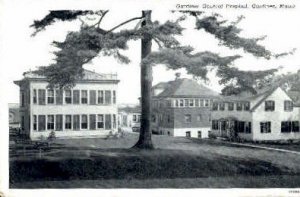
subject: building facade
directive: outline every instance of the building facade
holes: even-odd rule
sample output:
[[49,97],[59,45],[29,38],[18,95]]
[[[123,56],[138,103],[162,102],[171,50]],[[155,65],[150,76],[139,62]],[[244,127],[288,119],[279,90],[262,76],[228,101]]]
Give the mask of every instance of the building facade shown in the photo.
[[218,100],[214,101],[212,108],[212,134],[221,137],[227,137],[231,138],[238,137],[245,140],[256,141],[292,140],[300,139],[299,124],[299,108],[293,101],[286,92],[279,87],[275,87],[261,92],[254,96],[245,96],[223,97]]
[[119,81],[116,74],[101,74],[86,70],[84,70],[84,77],[76,82],[76,85],[70,89],[49,89],[48,84],[44,76],[37,75],[32,72],[24,73],[24,79],[15,82],[20,88],[20,119],[22,132],[27,135],[30,139],[35,140],[48,137],[53,130],[57,138],[83,137],[101,137],[117,130],[117,85]]
[[207,138],[211,123],[211,106],[214,99],[219,95],[217,93],[191,79],[179,78],[179,77],[173,81],[166,82],[158,84],[152,88],[152,132],[158,134],[174,136],[179,136],[201,138]]
[[141,109],[139,106],[135,106],[129,107],[131,106],[128,106],[124,107],[120,107],[118,110],[118,117],[119,127],[124,131],[128,131],[139,132],[141,119]]

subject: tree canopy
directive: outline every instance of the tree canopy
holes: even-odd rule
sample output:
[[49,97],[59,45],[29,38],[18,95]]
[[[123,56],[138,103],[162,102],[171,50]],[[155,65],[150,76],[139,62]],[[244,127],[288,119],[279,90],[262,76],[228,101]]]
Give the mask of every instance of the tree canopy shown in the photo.
[[[53,43],[58,49],[55,53],[56,58],[53,64],[41,67],[37,72],[41,73],[47,77],[51,85],[62,87],[70,86],[74,85],[75,80],[82,76],[83,65],[89,62],[94,58],[100,55],[105,56],[113,56],[121,63],[129,63],[131,60],[120,51],[128,49],[128,42],[132,40],[136,40],[148,37],[158,44],[160,50],[151,52],[147,57],[141,61],[145,64],[164,64],[170,69],[175,70],[181,68],[185,68],[187,73],[201,78],[206,80],[209,67],[214,67],[217,71],[217,75],[220,79],[219,83],[226,86],[221,92],[226,95],[237,94],[242,91],[249,90],[255,95],[257,84],[264,81],[273,76],[277,69],[273,69],[258,71],[242,71],[233,66],[234,61],[242,56],[241,55],[225,56],[221,56],[217,53],[206,51],[199,52],[194,50],[191,46],[182,46],[177,39],[178,36],[182,36],[183,29],[181,25],[182,21],[190,17],[195,17],[195,29],[199,31],[203,30],[212,35],[219,40],[219,44],[227,47],[231,49],[242,49],[247,53],[251,54],[256,57],[268,59],[273,58],[278,58],[294,52],[273,53],[258,43],[267,37],[265,36],[257,38],[245,38],[240,35],[241,30],[238,26],[239,22],[245,17],[239,16],[236,21],[230,23],[217,14],[205,16],[203,12],[181,11],[182,16],[174,21],[166,21],[164,24],[157,21],[152,22],[144,26],[138,26],[143,19],[142,15],[130,19],[110,29],[102,29],[101,23],[108,11],[104,10],[96,11],[82,10],[84,11],[61,10],[63,11],[52,11],[42,19],[34,21],[32,26],[35,30],[34,35],[47,27],[57,21],[71,21],[77,19],[81,20],[82,24],[79,31],[69,32],[63,42],[54,41]],[[88,15],[93,15],[98,17],[97,22],[91,25],[84,22],[80,17]],[[138,20],[137,28],[131,29],[119,29],[123,24]]]

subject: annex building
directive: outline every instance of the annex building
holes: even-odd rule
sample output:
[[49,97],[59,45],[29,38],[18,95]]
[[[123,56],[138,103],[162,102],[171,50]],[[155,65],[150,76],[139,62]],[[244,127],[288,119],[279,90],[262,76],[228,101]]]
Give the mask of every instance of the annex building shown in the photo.
[[212,111],[212,134],[221,137],[238,137],[245,140],[256,141],[265,141],[288,140],[300,139],[299,120],[299,106],[293,100],[281,87],[277,86],[278,87],[273,87],[260,91],[257,95],[253,96],[246,95],[242,96],[223,96],[213,102]]
[[117,85],[119,81],[116,74],[101,74],[86,70],[84,70],[84,77],[76,82],[76,85],[70,89],[49,89],[47,81],[45,77],[29,72],[24,73],[24,79],[13,82],[20,87],[20,115],[21,129],[23,133],[33,140],[37,140],[41,138],[47,138],[53,130],[57,138],[83,137],[100,137],[105,136],[111,132],[117,131]]
[[201,138],[207,138],[211,123],[211,107],[214,99],[218,98],[218,93],[198,83],[192,79],[180,78],[178,75],[175,80],[167,82],[162,82],[152,87],[152,132],[158,134],[174,136],[181,136]]

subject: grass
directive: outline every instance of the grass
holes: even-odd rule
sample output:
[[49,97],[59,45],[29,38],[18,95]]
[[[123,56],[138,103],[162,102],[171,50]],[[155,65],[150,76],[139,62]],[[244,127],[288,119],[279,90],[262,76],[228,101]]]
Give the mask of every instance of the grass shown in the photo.
[[[47,152],[40,158],[36,156],[15,156],[10,159],[10,188],[29,188],[54,187],[59,188],[80,187],[103,188],[126,187],[151,188],[164,187],[200,187],[299,187],[300,156],[296,155],[267,150],[236,146],[216,140],[177,138],[165,136],[153,136],[153,142],[157,149],[150,151],[129,149],[136,141],[139,135],[133,134],[127,134],[126,138],[114,139],[86,139],[56,140],[56,143],[61,145]],[[284,181],[269,181],[277,179]]]

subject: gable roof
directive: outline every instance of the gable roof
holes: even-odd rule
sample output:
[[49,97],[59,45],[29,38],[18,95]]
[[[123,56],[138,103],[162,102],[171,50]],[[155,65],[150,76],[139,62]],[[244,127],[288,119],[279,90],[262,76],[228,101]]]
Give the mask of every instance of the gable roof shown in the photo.
[[181,78],[173,81],[165,82],[160,83],[154,86],[153,85],[153,89],[158,88],[162,88],[164,89],[161,93],[154,97],[207,97],[216,96],[220,95],[216,92],[202,85],[197,83],[195,80],[183,78]]
[[[227,102],[234,101],[246,101],[254,103],[253,107],[252,105],[250,110],[251,112],[253,111],[263,103],[273,92],[279,88],[284,91],[287,95],[289,97],[294,101],[290,96],[290,95],[283,90],[280,86],[281,85],[276,84],[276,85],[269,87],[264,88],[258,91],[259,92],[255,95],[249,96],[239,96],[241,95],[233,96],[229,96],[221,97],[220,101],[229,101]],[[300,92],[299,94],[299,99],[300,99]],[[299,104],[300,104],[300,100],[299,100]]]

